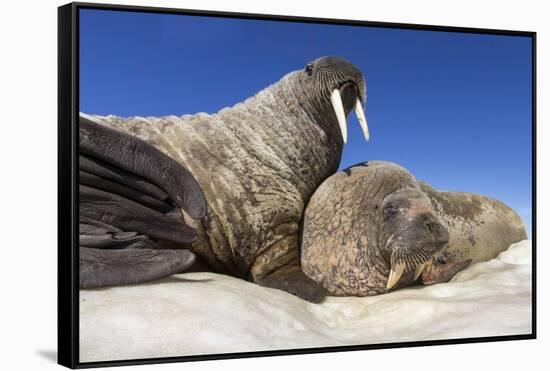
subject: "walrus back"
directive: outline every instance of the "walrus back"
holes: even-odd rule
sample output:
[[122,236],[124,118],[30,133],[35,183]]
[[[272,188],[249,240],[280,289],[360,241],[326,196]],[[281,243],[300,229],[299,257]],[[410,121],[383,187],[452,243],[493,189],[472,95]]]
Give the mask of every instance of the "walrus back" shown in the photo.
[[512,244],[526,239],[527,235],[524,224],[516,212],[502,202],[480,195],[464,192],[445,192],[437,191],[425,183],[420,182],[421,188],[430,198],[444,226],[449,230],[450,240],[443,253],[445,258],[450,262],[459,262],[472,258],[472,263],[491,260],[505,250]]
[[[231,127],[230,123],[222,121],[217,115],[200,113],[194,115],[155,117],[141,117],[95,116],[83,115],[107,127],[133,135],[152,145],[184,166],[199,182],[208,203],[208,213],[204,220],[196,221],[184,215],[185,222],[195,228],[200,238],[192,246],[193,251],[201,257],[206,264],[216,271],[241,277],[248,276],[250,265],[261,260],[262,250],[270,248],[276,242],[297,234],[299,221],[304,203],[301,188],[310,187],[294,181],[292,171],[279,163],[277,157],[270,154],[265,146],[254,146],[244,142]],[[232,108],[234,115],[245,108],[241,104]],[[281,256],[287,255],[288,251],[280,251]]]

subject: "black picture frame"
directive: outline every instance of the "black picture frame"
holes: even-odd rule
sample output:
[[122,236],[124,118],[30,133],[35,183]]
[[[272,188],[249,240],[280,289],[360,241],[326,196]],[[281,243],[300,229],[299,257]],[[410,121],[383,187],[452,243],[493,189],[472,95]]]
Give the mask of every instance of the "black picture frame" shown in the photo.
[[[83,368],[223,359],[331,352],[456,344],[536,339],[537,320],[536,305],[536,247],[537,243],[536,202],[536,53],[536,32],[474,28],[470,28],[334,19],[212,11],[88,3],[72,3],[58,7],[58,363],[69,368]],[[370,26],[389,28],[467,33],[522,36],[530,38],[532,43],[532,221],[532,228],[532,333],[523,335],[499,336],[362,345],[250,352],[144,359],[133,359],[82,363],[79,359],[79,348],[78,225],[78,162],[77,143],[79,104],[79,9],[116,10],[138,12],[189,15],[216,17],[327,24]]]

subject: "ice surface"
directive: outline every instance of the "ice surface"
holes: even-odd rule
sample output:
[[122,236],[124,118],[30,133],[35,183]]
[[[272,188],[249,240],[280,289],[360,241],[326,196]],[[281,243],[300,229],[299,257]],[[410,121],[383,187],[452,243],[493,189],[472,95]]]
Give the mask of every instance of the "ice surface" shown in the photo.
[[343,298],[329,297],[321,304],[312,304],[279,290],[266,288],[232,277],[209,273],[193,273],[181,274],[147,284],[112,288],[80,291],[80,362],[268,350],[393,342],[521,334],[531,333],[531,241],[525,240],[512,246],[493,260],[476,264],[461,272],[448,283],[402,289],[389,294],[363,298],[349,297]]

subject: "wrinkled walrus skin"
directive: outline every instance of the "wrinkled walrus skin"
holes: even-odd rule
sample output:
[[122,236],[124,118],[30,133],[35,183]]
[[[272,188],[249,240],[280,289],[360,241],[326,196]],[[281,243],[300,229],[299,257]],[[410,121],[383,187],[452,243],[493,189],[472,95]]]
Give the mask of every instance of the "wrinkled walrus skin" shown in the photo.
[[483,196],[453,192],[439,192],[422,182],[418,182],[407,170],[394,163],[381,161],[370,161],[365,163],[353,166],[330,177],[319,187],[312,197],[306,209],[303,221],[301,260],[303,270],[309,277],[323,285],[331,295],[341,296],[346,295],[362,296],[382,294],[394,289],[410,285],[419,279],[425,284],[445,282],[472,262],[492,259],[511,244],[526,239],[523,223],[516,213],[502,203]]
[[182,165],[199,183],[207,202],[207,215],[197,221],[184,212],[183,221],[197,232],[198,238],[191,244],[179,246],[192,250],[202,262],[215,271],[247,279],[265,286],[282,289],[312,302],[320,301],[326,295],[323,288],[303,274],[300,266],[298,248],[299,225],[306,202],[323,180],[335,172],[339,166],[345,135],[341,117],[337,117],[330,93],[338,88],[345,116],[360,102],[363,106],[366,98],[364,81],[361,72],[347,61],[334,57],[323,57],[309,64],[303,69],[289,73],[277,82],[242,102],[213,114],[200,113],[192,115],[157,117],[135,117],[127,118],[81,114],[85,118],[106,127],[132,135],[150,144]]
[[[438,191],[420,180],[419,184],[422,191],[429,197],[442,224],[450,233],[450,239],[438,257],[437,261],[446,264],[469,260],[472,264],[483,261],[487,261],[494,258],[512,244],[527,239],[527,235],[524,224],[516,212],[501,202],[485,196],[464,192],[452,192]],[[422,275],[422,281],[427,284],[440,282],[440,265],[436,264],[426,268]]]

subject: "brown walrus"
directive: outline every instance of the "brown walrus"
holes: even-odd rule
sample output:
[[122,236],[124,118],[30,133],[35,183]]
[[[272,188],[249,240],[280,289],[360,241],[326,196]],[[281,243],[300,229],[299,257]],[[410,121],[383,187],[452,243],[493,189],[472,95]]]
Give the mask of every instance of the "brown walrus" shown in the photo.
[[348,295],[362,296],[380,294],[412,284],[419,278],[426,284],[444,282],[471,263],[493,258],[512,244],[526,238],[526,233],[522,221],[514,211],[498,201],[485,197],[468,193],[440,192],[417,180],[405,169],[395,163],[380,161],[371,161],[353,166],[330,177],[317,189],[306,208],[302,228],[301,260],[302,268],[306,275],[323,286],[330,294],[339,296]]
[[[195,115],[123,118],[114,116],[81,115],[80,148],[86,150],[84,155],[101,155],[100,161],[90,158],[88,169],[81,169],[81,198],[87,202],[80,207],[81,229],[81,281],[90,287],[141,282],[180,271],[192,261],[188,255],[162,255],[166,248],[189,249],[212,270],[250,280],[265,286],[281,289],[311,301],[320,301],[325,295],[324,289],[305,275],[300,266],[298,249],[300,221],[307,201],[320,184],[337,170],[347,135],[346,115],[354,110],[367,138],[368,132],[363,107],[367,98],[363,73],[350,63],[338,57],[322,57],[287,75],[277,82],[242,102],[213,114],[200,113]],[[135,194],[135,185],[130,192],[127,186],[136,172],[142,170],[134,161],[148,164],[147,172],[137,175],[148,178],[139,188],[159,186],[158,198],[150,191]],[[155,245],[149,251],[121,248],[115,251],[100,249],[101,244],[125,243],[151,245],[151,239]],[[119,144],[102,148],[102,143],[116,135],[105,134],[96,126],[105,127],[124,134],[117,136]],[[123,176],[112,176],[106,181],[101,179],[98,169],[104,173],[121,164],[125,165]],[[171,217],[180,215],[179,210],[183,213],[182,223],[187,229],[178,232]],[[179,184],[171,185],[176,170],[180,178],[195,190],[190,192]],[[185,206],[187,192],[197,205],[193,216]],[[83,243],[93,244],[94,250],[85,249]],[[139,138],[142,142],[135,143],[128,135]],[[157,164],[163,169],[176,169],[159,173]],[[154,146],[163,156],[144,145]],[[202,206],[202,194],[206,202],[206,211]],[[119,184],[113,185],[112,180],[120,179]],[[194,180],[200,187],[201,193],[196,189]],[[173,161],[184,168],[178,170]],[[151,164],[144,157],[154,159]]]

